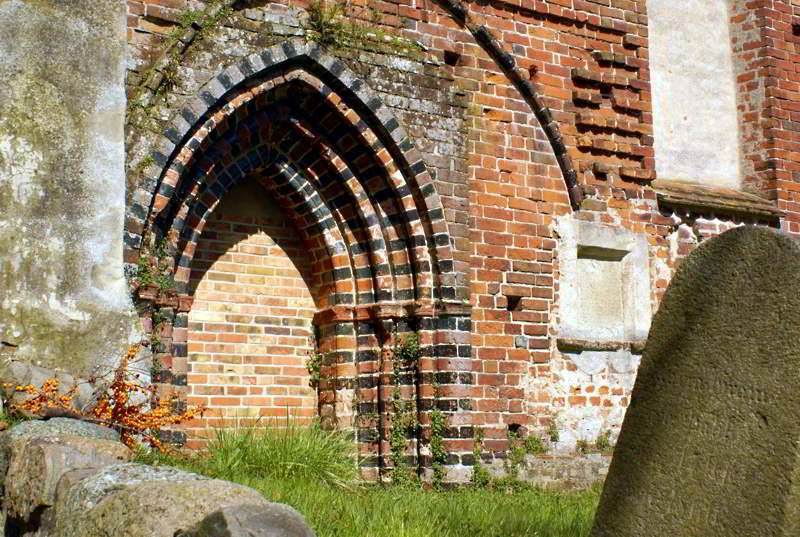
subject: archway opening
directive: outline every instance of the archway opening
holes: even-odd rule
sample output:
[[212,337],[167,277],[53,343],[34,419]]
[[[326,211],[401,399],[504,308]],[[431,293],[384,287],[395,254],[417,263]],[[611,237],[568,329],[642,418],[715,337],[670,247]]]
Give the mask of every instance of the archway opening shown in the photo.
[[[431,464],[422,447],[432,408],[465,415],[456,421],[469,428],[468,410],[458,404],[465,383],[470,385],[469,308],[456,299],[457,282],[444,215],[433,182],[413,144],[380,99],[338,61],[324,57],[318,48],[293,43],[274,48],[218,75],[175,118],[153,160],[160,170],[141,187],[129,212],[127,258],[132,261],[163,241],[173,262],[177,308],[164,305],[158,314],[170,320],[158,329],[173,336],[156,350],[167,370],[159,378],[165,392],[219,409],[209,417],[227,425],[240,416],[285,415],[295,402],[300,419],[313,417],[304,361],[312,349],[321,358],[315,410],[323,425],[351,429],[359,445],[360,463],[368,477],[389,466],[393,383],[402,381],[401,395],[414,408],[416,424],[410,432],[407,457],[420,469]],[[393,374],[393,348],[410,332],[417,332],[422,350],[403,377]],[[254,263],[272,269],[285,262],[292,285],[246,278]],[[259,327],[252,301],[268,303],[276,322]],[[262,369],[263,379],[245,379],[261,359],[286,370]],[[244,272],[224,264],[250,248],[267,256],[240,257]],[[456,451],[462,451],[460,427],[443,440]],[[285,392],[285,399],[255,399],[271,390]],[[297,299],[295,312],[279,311],[289,296]],[[281,248],[259,251],[257,242],[265,238]],[[187,435],[198,440],[207,423],[198,423]],[[175,431],[170,440],[187,441],[186,429]],[[284,323],[297,321],[297,330],[286,333]]]
[[203,235],[198,242],[191,269],[189,293],[194,299],[188,318],[188,399],[191,404],[204,405],[208,410],[203,419],[187,428],[189,447],[200,446],[211,430],[259,423],[272,424],[288,420],[306,425],[317,416],[317,394],[306,365],[309,356],[315,352],[313,318],[317,310],[313,294],[313,265],[301,236],[283,211],[257,182],[250,180],[235,186],[221,202],[207,223]]

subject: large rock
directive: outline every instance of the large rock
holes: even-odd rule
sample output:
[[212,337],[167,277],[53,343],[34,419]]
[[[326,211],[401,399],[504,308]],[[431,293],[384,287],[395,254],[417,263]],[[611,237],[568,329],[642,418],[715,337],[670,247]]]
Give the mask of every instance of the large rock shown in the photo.
[[98,470],[103,467],[129,461],[133,454],[127,447],[118,441],[74,436],[50,436],[42,438],[20,438],[11,443],[9,468],[5,481],[4,506],[9,517],[21,524],[28,524],[34,514],[54,505],[56,498],[56,491],[60,481],[65,474],[77,470]]
[[67,418],[54,418],[47,420],[35,420],[23,422],[6,431],[0,433],[0,483],[4,482],[8,467],[11,447],[14,442],[25,439],[40,438],[58,438],[66,436],[88,438],[111,441],[119,441],[119,434],[114,430],[91,423]]
[[302,516],[289,506],[279,504],[261,505],[241,505],[223,508],[212,513],[195,526],[187,531],[179,533],[176,537],[314,537],[314,533],[310,530]]
[[[180,532],[190,530],[216,511],[243,505],[252,505],[277,514],[274,505],[267,501],[255,490],[229,482],[210,479],[171,468],[156,468],[134,464],[123,464],[109,467],[94,475],[79,481],[63,494],[59,493],[54,511],[55,519],[52,534],[61,537],[105,537],[109,535],[123,535],[127,537],[173,537]],[[286,528],[295,527],[296,519],[293,514],[287,521]],[[289,533],[285,535],[305,535]]]
[[741,227],[703,244],[684,261],[671,284],[656,315],[602,497],[592,536],[597,537],[783,537],[800,535],[800,419],[800,249],[794,241],[771,230]]
[[97,424],[70,418],[53,418],[48,420],[34,420],[22,422],[0,435],[0,442],[9,443],[14,440],[22,438],[40,438],[58,436],[74,436],[117,441],[121,438],[118,433],[111,429]]
[[125,118],[126,2],[122,0],[4,0],[0,2],[0,128],[0,253],[0,298],[0,339],[17,345],[15,358],[49,367],[60,367],[80,376],[117,361],[137,334],[137,317],[131,303],[123,269],[123,232],[126,188],[124,132]]

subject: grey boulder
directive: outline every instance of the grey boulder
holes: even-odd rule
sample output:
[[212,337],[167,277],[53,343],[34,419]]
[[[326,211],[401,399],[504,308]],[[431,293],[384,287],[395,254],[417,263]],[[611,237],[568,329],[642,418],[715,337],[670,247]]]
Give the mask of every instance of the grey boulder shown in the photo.
[[[135,464],[122,464],[108,467],[93,475],[79,481],[69,488],[62,497],[61,493],[54,508],[55,518],[52,534],[61,537],[104,537],[110,535],[124,535],[128,537],[172,537],[196,527],[202,527],[202,522],[213,513],[232,509],[244,505],[258,506],[267,511],[274,506],[265,500],[261,494],[251,488],[225,481],[212,479],[170,468],[152,467]],[[300,522],[293,516],[287,527],[295,528]],[[310,533],[277,533],[276,535],[314,535]],[[243,522],[248,519],[243,514],[238,520]],[[229,516],[225,520],[233,524],[233,518]],[[275,516],[282,510],[274,510]]]
[[300,514],[289,506],[271,503],[262,503],[255,505],[247,504],[228,507],[213,512],[199,523],[185,532],[179,533],[176,537],[314,537],[314,534]]

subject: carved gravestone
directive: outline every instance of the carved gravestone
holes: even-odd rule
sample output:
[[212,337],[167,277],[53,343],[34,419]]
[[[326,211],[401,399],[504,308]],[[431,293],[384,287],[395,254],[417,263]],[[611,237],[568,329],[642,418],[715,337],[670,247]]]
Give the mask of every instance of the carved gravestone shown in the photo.
[[592,537],[779,537],[800,536],[800,278],[800,248],[793,240],[768,229],[739,227],[703,244],[684,261],[664,297],[654,321],[596,517]]

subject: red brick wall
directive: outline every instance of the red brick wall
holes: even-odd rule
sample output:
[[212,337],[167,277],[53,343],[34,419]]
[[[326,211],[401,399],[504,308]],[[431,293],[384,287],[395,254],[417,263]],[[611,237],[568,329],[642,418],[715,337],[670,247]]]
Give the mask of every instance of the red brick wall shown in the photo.
[[765,79],[767,112],[766,135],[768,142],[767,159],[775,180],[778,207],[787,213],[782,227],[791,233],[800,234],[800,73],[797,68],[800,58],[800,31],[794,26],[800,23],[800,0],[774,0],[767,2],[752,2],[758,14],[763,17],[762,28],[763,47],[761,53],[767,66]]
[[199,428],[233,423],[242,418],[281,419],[286,416],[307,421],[316,415],[316,394],[310,386],[305,361],[312,348],[311,322],[315,308],[314,301],[304,279],[308,274],[308,259],[294,229],[286,220],[280,209],[272,204],[258,185],[245,184],[229,194],[209,222],[199,243],[192,274],[195,301],[189,314],[189,369],[188,380],[190,404],[205,404],[209,409],[204,423],[195,423],[192,437],[199,437]]
[[[392,54],[338,51],[347,65],[373,88],[407,132],[432,176],[441,202],[456,271],[457,298],[471,304],[471,333],[436,342],[454,348],[435,362],[441,372],[457,365],[475,376],[443,389],[442,396],[457,404],[449,423],[459,437],[449,445],[469,457],[472,425],[487,429],[487,449],[503,450],[508,424],[519,424],[543,433],[554,415],[574,411],[613,417],[603,427],[618,427],[630,392],[606,372],[589,381],[569,381],[576,366],[557,347],[559,307],[558,237],[553,228],[555,218],[567,214],[646,235],[649,246],[652,303],[655,308],[680,260],[702,240],[740,223],[759,220],[700,207],[685,210],[660,203],[652,186],[654,163],[646,2],[642,0],[549,0],[545,1],[365,0],[357,3],[354,14],[369,17],[364,5],[377,9],[381,28],[424,45],[425,63]],[[782,227],[800,233],[800,157],[797,43],[792,24],[800,9],[800,0],[738,0],[732,13],[733,50],[736,56],[747,180],[788,212]],[[176,91],[171,91],[160,110],[166,117],[224,66],[235,64],[248,46],[263,51],[264,23],[283,32],[278,41],[302,31],[294,9],[308,2],[251,2],[254,9],[241,12],[188,48]],[[129,0],[129,34],[132,62],[128,85],[137,87],[188,3],[181,0]],[[202,296],[214,286],[249,285],[235,273],[213,267],[200,286],[191,318],[190,350],[192,402],[204,402],[210,373],[200,366],[225,369],[221,363],[202,364],[196,357],[208,353],[205,345],[249,345],[234,328],[216,332],[198,325],[199,317],[230,299],[212,301]],[[234,233],[227,200],[203,234],[193,269],[210,263],[207,253],[221,245],[213,237],[221,223]],[[272,315],[303,320],[304,333],[268,336],[306,338],[314,308],[308,288],[298,285],[305,298],[302,314],[271,309]],[[288,359],[294,375],[279,375],[299,382],[307,343],[300,341]],[[245,401],[222,385],[214,387],[215,397],[227,397],[229,411]],[[315,407],[310,390],[296,396],[311,414]],[[239,338],[239,342],[199,342],[199,336]],[[287,230],[262,221],[274,238]],[[497,38],[494,51],[488,46],[484,26]],[[458,4],[469,9],[466,21],[458,21]],[[270,358],[272,342],[255,355]],[[268,413],[282,407],[272,401],[264,407]],[[307,389],[306,381],[290,385],[300,392]],[[134,158],[147,153],[132,144]],[[212,280],[217,273],[235,281]],[[354,334],[338,334],[338,338],[357,339]],[[358,333],[362,343],[374,336]],[[353,367],[339,362],[330,369]],[[252,306],[232,301],[236,309]],[[218,40],[227,30],[233,37]],[[518,297],[515,307],[507,298]]]
[[777,203],[777,207],[787,212],[782,227],[792,233],[800,233],[800,104],[800,75],[796,67],[800,59],[800,33],[797,29],[800,22],[800,0],[736,0],[732,5],[732,28],[733,48],[737,62],[743,149],[748,173],[745,181]]

